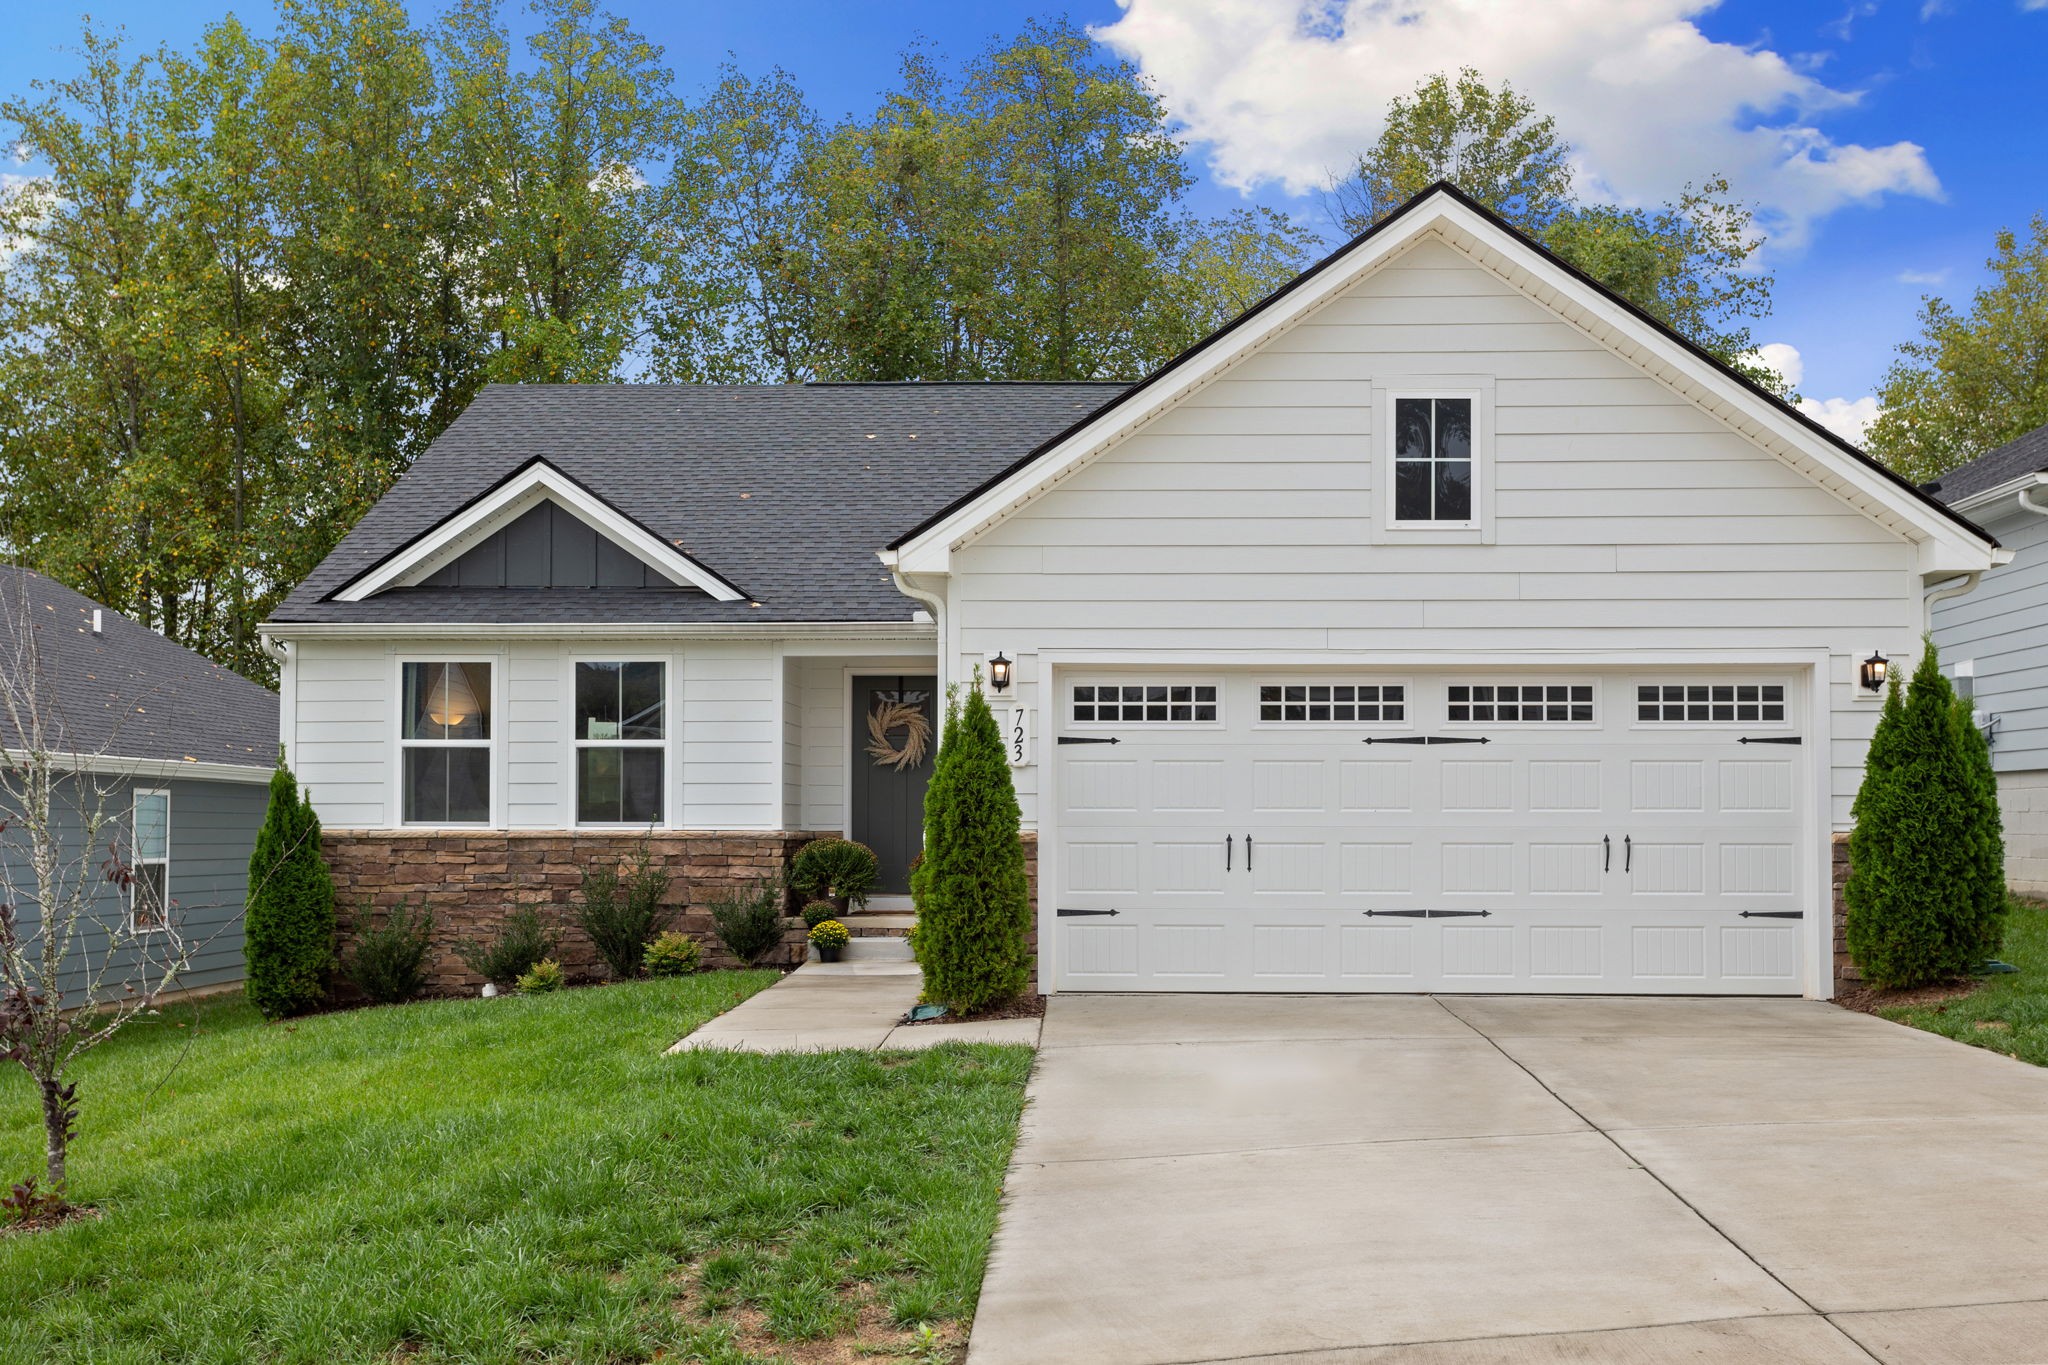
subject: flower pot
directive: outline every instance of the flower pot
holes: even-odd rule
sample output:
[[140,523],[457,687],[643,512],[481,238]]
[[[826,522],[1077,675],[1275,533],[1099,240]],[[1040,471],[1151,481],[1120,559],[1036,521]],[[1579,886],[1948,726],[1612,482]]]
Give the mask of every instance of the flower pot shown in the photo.
[[831,963],[840,961],[844,945],[836,944],[820,944],[816,945],[819,956],[821,962]]

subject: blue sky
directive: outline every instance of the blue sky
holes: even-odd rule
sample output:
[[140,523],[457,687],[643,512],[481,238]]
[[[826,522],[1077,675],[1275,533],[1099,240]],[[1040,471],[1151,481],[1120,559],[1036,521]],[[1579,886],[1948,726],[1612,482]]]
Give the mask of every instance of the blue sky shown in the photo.
[[[661,2],[624,0],[611,6],[663,46],[686,91],[700,86],[729,52],[747,69],[787,68],[827,116],[866,111],[893,79],[898,52],[920,37],[957,59],[1036,16],[1066,12],[1152,76],[1191,139],[1199,210],[1218,211],[1251,200],[1321,220],[1313,179],[1373,136],[1386,101],[1428,71],[1469,63],[1532,92],[1580,151],[1579,174],[1597,193],[1648,204],[1717,169],[1764,212],[1777,306],[1760,339],[1796,350],[1800,389],[1853,435],[1897,343],[1910,336],[1922,293],[1967,298],[1999,229],[2048,211],[2048,168],[2037,82],[2048,52],[2048,0],[1840,0],[1819,4],[1678,0],[1411,0],[1090,0],[1063,8],[986,0]],[[19,93],[32,78],[68,70],[80,11],[62,3],[16,7],[0,47],[0,90]],[[226,10],[220,0],[97,0],[94,19],[123,26],[136,44],[185,46]],[[267,28],[269,5],[238,5],[245,20]]]

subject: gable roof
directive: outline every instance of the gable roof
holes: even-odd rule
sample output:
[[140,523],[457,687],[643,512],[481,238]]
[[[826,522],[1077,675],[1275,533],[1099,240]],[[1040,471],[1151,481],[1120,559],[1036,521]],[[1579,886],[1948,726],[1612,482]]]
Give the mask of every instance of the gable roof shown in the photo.
[[962,494],[890,542],[883,561],[911,571],[943,569],[951,547],[1048,487],[1052,479],[1085,461],[1268,338],[1291,325],[1409,245],[1433,233],[1717,416],[1877,520],[1950,552],[1923,554],[1923,568],[1930,572],[1987,566],[1997,541],[1956,512],[1580,270],[1557,257],[1449,182],[1440,181],[1112,401],[1035,447],[998,474]]
[[[995,383],[754,386],[568,385],[489,386],[278,608],[271,623],[510,624],[595,622],[744,625],[751,622],[908,622],[916,604],[899,594],[874,552],[899,532],[1124,391],[1124,384]],[[694,588],[593,590],[395,588],[358,601],[338,600],[341,590],[488,492],[537,456],[749,596],[723,603]]]
[[1974,502],[1982,496],[2038,473],[2048,473],[2048,425],[2043,425],[1944,474],[1923,487],[1947,506]]
[[[167,765],[172,774],[185,765],[203,777],[207,765],[230,765],[267,774],[276,764],[279,733],[278,695],[45,576],[13,566],[0,566],[0,628],[9,639],[25,618],[34,631],[37,659],[54,715],[49,732],[59,753]],[[0,712],[0,739],[13,746],[12,728]],[[101,611],[102,634],[92,633],[92,614]]]

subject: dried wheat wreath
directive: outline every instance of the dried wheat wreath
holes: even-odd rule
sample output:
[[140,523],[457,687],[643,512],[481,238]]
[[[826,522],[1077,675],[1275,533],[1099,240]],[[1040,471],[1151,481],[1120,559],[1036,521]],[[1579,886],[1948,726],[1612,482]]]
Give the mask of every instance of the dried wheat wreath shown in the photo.
[[[922,707],[916,704],[886,700],[878,703],[867,719],[870,741],[866,751],[878,766],[889,767],[899,771],[914,767],[921,762],[929,747],[932,727]],[[890,732],[899,729],[905,731],[900,746],[890,741]]]

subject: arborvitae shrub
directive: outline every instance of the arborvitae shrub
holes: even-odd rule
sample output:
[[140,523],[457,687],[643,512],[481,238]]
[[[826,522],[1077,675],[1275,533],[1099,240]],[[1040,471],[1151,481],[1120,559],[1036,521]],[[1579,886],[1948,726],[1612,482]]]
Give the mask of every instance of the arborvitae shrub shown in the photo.
[[1845,889],[1848,951],[1867,982],[1882,989],[1921,986],[1966,974],[1997,948],[2004,906],[2002,835],[1985,743],[1941,672],[1931,640],[1903,696],[1895,676],[1869,750],[1865,778],[1853,806],[1855,825],[1850,838],[1851,870]]
[[924,858],[911,874],[919,919],[911,939],[928,998],[962,1014],[1012,998],[1024,990],[1030,975],[1028,882],[1020,833],[1021,817],[999,729],[977,680],[962,706],[949,703],[947,724],[924,800]]
[[251,855],[244,923],[247,998],[268,1018],[277,1019],[300,1013],[318,1004],[325,994],[327,974],[334,961],[336,925],[333,884],[321,852],[321,826],[308,797],[303,796],[290,770],[281,764],[271,778],[268,810]]

